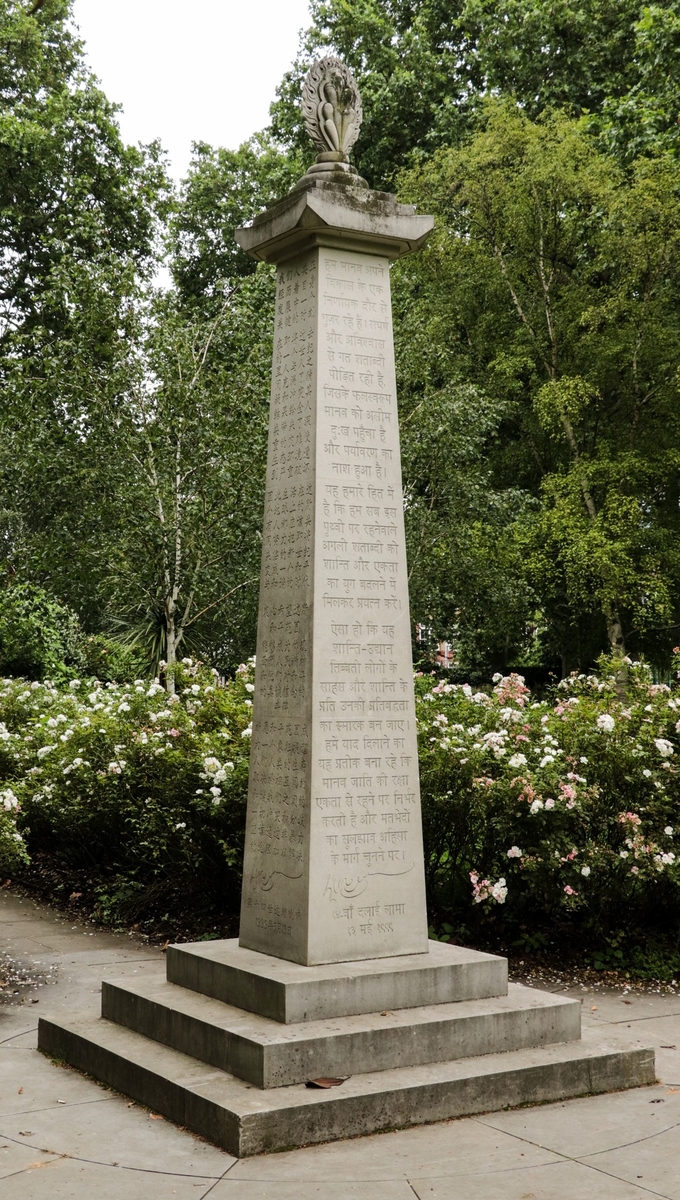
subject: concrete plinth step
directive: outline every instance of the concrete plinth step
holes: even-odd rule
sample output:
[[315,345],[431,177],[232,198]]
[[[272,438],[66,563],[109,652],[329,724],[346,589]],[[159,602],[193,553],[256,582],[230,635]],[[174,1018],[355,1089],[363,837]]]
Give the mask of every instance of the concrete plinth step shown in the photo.
[[507,993],[507,960],[501,957],[430,940],[427,953],[313,966],[303,966],[241,947],[236,938],[170,946],[167,952],[167,981],[285,1024],[497,996]]
[[103,982],[102,1016],[262,1088],[280,1087],[324,1076],[341,1076],[413,1066],[574,1040],[580,1038],[580,1002],[512,984],[507,995],[488,999],[425,1006],[284,1025],[166,982],[162,974],[155,978]]
[[331,1090],[310,1090],[301,1083],[265,1091],[100,1017],[69,1021],[39,1020],[39,1048],[49,1055],[65,1061],[240,1157],[500,1109],[650,1084],[655,1081],[654,1052],[642,1044],[587,1030],[582,1041],[420,1066],[412,1066],[354,1076]]

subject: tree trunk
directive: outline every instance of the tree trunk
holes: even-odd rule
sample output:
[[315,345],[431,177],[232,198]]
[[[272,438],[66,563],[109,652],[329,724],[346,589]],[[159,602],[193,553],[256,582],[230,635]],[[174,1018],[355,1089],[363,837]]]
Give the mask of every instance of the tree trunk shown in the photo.
[[605,611],[607,626],[608,639],[611,647],[612,654],[617,657],[623,658],[626,653],[625,640],[621,621],[618,610],[614,604],[608,604]]
[[175,695],[175,679],[174,670],[177,654],[177,646],[178,640],[175,623],[174,605],[166,606],[166,689],[170,695]]
[[616,682],[616,696],[621,702],[625,699],[628,683],[628,675],[627,664],[624,660],[626,654],[625,639],[620,617],[617,607],[613,604],[608,604],[605,611],[608,638],[612,654],[618,661],[615,678]]

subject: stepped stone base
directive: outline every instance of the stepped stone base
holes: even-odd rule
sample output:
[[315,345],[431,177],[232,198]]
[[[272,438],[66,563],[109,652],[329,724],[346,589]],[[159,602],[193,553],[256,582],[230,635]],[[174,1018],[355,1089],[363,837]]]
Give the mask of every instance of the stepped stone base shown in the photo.
[[[475,1113],[654,1083],[654,1052],[640,1043],[590,1032],[581,1042],[579,1002],[507,983],[506,960],[433,942],[428,954],[309,968],[271,958],[228,942],[169,947],[166,975],[103,983],[101,1018],[93,1011],[66,1021],[39,1020],[39,1048],[106,1083],[239,1156],[243,1156]],[[342,1078],[344,1083],[327,1091],[305,1088],[305,1081],[325,1076]]]
[[287,1025],[254,1015],[171,984],[160,977],[154,981],[103,983],[102,1017],[263,1088],[279,1087],[323,1076],[339,1077],[403,1066],[411,1066],[578,1039],[580,1035],[580,1003],[513,985],[508,995],[489,999],[427,1006]]
[[167,950],[167,981],[279,1022],[294,1023],[501,995],[507,993],[507,961],[501,957],[430,940],[427,953],[306,967],[240,946],[237,939],[172,945]]
[[501,1109],[650,1084],[655,1081],[653,1050],[612,1037],[594,1038],[590,1030],[582,1041],[534,1049],[525,1049],[423,1066],[405,1067],[354,1076],[339,1087],[328,1090],[309,1090],[302,1084],[263,1090],[104,1019],[93,1019],[59,1024],[42,1018],[38,1043],[44,1052],[68,1062],[239,1157]]

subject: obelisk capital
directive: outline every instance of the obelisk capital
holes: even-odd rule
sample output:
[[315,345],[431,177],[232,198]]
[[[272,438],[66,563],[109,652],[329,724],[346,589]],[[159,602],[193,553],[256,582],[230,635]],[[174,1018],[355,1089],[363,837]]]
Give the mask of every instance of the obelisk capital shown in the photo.
[[238,244],[252,257],[265,262],[279,264],[319,246],[376,255],[393,260],[420,249],[434,226],[433,216],[417,213],[414,206],[399,203],[395,194],[370,189],[349,160],[349,153],[358,136],[362,118],[361,98],[352,74],[342,60],[329,56],[314,63],[303,84],[302,110],[306,128],[319,152],[315,161],[290,194],[272,205],[235,233]]
[[434,224],[433,216],[417,213],[413,206],[400,204],[392,194],[338,185],[317,177],[309,180],[309,186],[295,191],[257,216],[251,224],[236,230],[236,241],[250,256],[265,262],[279,264],[318,246],[377,255],[393,260],[419,249],[429,236]]

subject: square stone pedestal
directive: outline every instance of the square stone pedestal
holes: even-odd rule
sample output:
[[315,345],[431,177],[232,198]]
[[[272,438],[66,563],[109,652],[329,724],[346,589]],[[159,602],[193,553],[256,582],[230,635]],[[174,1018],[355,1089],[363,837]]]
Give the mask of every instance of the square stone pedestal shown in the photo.
[[[69,1021],[40,1020],[39,1049],[80,1069],[239,1156],[248,1155],[486,1111],[654,1083],[654,1051],[637,1042],[611,1037],[581,1036],[578,1001],[507,983],[507,962],[502,958],[432,941],[428,953],[309,968],[248,950],[230,940],[169,947],[165,974],[103,984],[101,1015],[88,1011]],[[326,1076],[344,1080],[328,1090],[307,1087],[306,1083]]]

